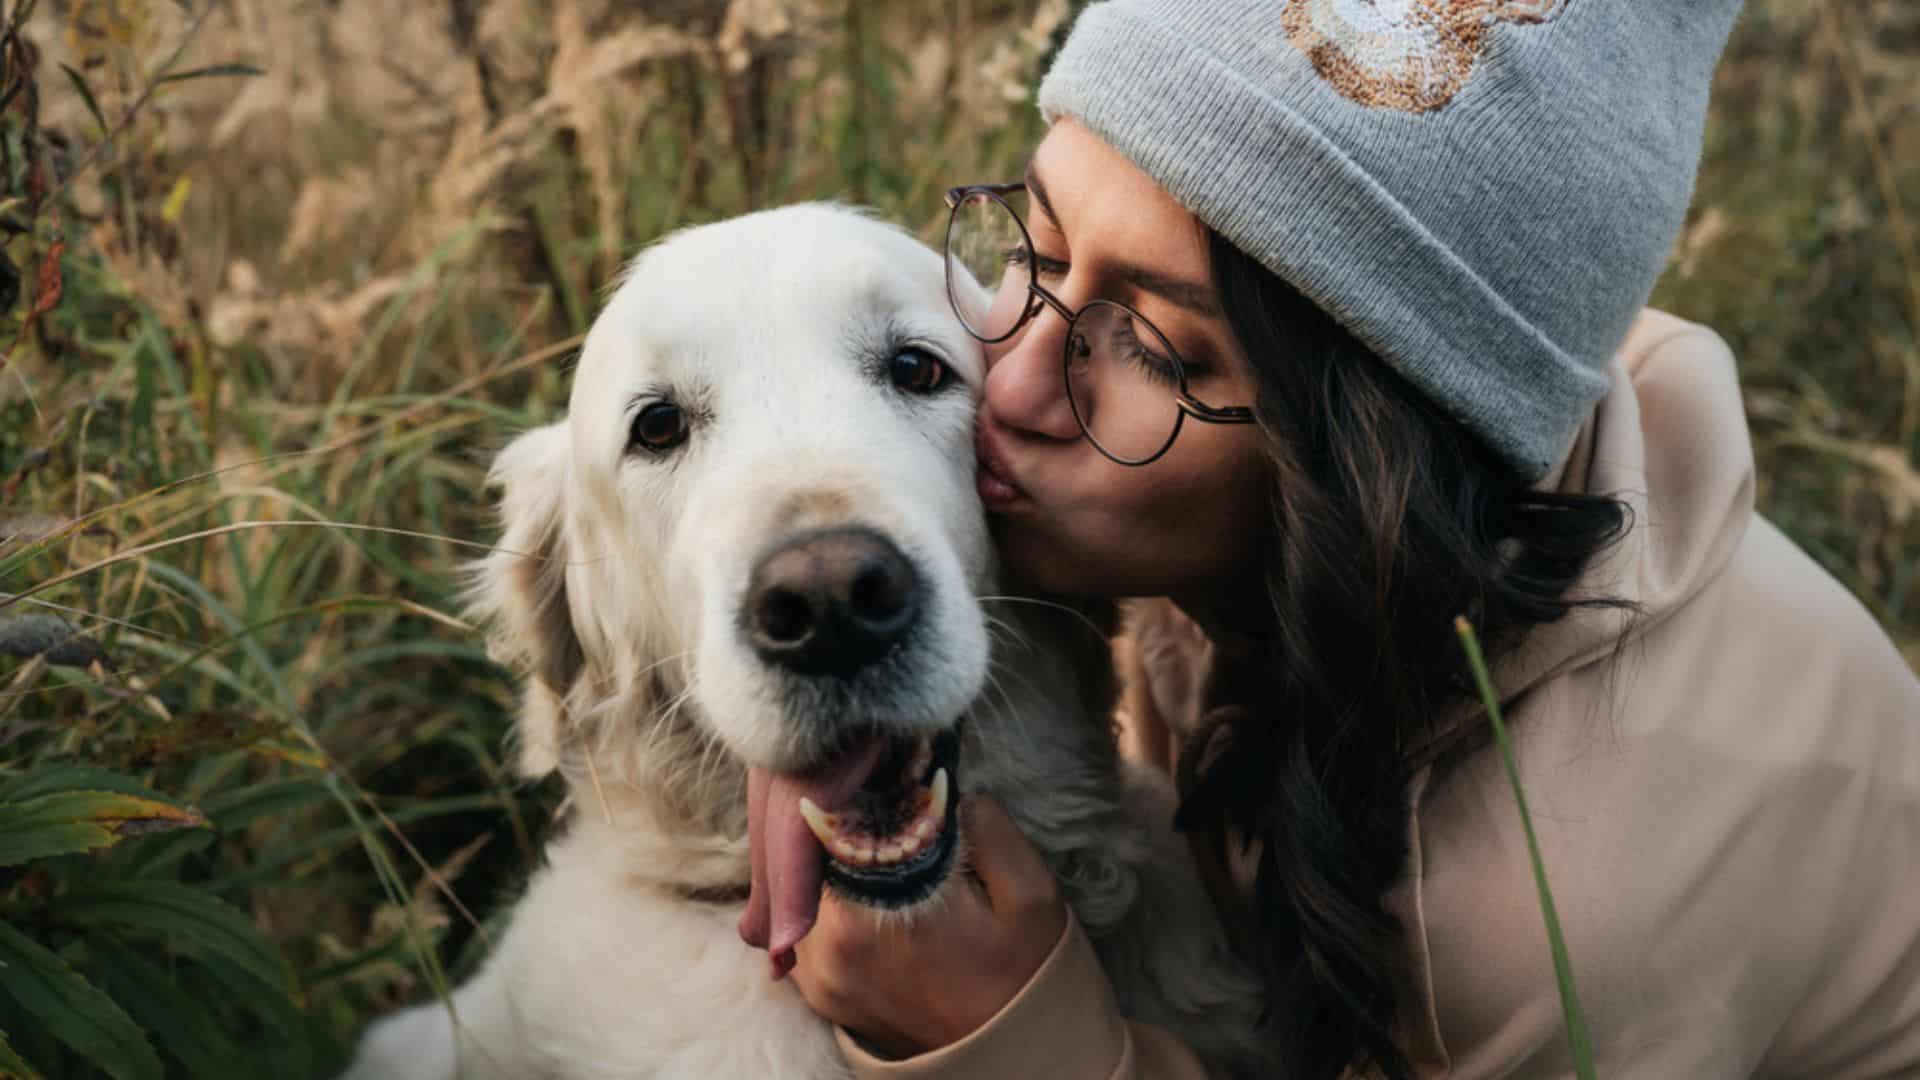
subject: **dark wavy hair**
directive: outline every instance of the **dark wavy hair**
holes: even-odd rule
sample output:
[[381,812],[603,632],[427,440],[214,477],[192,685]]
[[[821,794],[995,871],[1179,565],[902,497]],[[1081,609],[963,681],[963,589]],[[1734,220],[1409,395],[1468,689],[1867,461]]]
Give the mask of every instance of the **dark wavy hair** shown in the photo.
[[1196,738],[1225,738],[1229,753],[1208,741],[1183,753],[1181,824],[1223,859],[1228,834],[1258,843],[1252,894],[1226,914],[1265,979],[1270,1040],[1286,1075],[1319,1080],[1355,1066],[1399,1079],[1412,1071],[1399,1045],[1395,989],[1402,930],[1383,900],[1407,870],[1408,783],[1443,751],[1486,734],[1484,717],[1443,735],[1440,719],[1461,715],[1472,689],[1453,619],[1467,614],[1495,659],[1529,631],[1587,605],[1624,606],[1607,598],[1570,595],[1588,561],[1627,532],[1631,511],[1616,498],[1536,492],[1470,432],[1406,382],[1326,312],[1228,241],[1208,234],[1213,280],[1228,320],[1258,379],[1257,411],[1271,473],[1272,529],[1264,576],[1271,612],[1243,707],[1222,710],[1216,729]]

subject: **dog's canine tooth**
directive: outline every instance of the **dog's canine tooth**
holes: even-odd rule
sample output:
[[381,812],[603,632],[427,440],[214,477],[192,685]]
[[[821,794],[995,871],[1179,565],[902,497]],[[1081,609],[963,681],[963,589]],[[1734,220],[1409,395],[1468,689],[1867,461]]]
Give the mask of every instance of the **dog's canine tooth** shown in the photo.
[[947,770],[943,767],[937,771],[931,784],[930,812],[929,816],[936,821],[944,821],[947,809],[949,792],[949,783]]
[[799,802],[799,808],[804,820],[821,844],[829,850],[834,850],[839,835],[837,815],[831,815],[822,810],[808,798],[803,796]]

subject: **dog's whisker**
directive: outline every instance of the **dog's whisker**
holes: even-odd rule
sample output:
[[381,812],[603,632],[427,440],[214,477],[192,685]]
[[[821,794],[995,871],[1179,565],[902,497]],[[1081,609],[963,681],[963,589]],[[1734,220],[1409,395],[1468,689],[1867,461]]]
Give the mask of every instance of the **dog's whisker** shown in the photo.
[[591,784],[602,809],[606,824],[610,827],[615,827],[613,811],[609,802],[596,764],[591,741],[589,740],[583,746],[585,760]]
[[[979,735],[983,744],[997,755],[1009,760],[1019,760],[1013,756],[1016,749],[1009,741],[1018,737],[1024,744],[1017,749],[1028,759],[1038,752],[1038,747],[1031,734],[1018,724],[1004,725],[984,724],[979,726]],[[999,715],[1010,717],[1018,715],[1011,695],[991,667],[981,691],[983,700],[990,696],[999,698],[999,708],[995,710]],[[1004,726],[1018,729],[1017,733],[1001,730]],[[997,741],[999,746],[988,745]]]
[[688,649],[664,657],[642,668],[632,676],[633,681],[637,682],[667,664],[683,661],[689,657],[693,656],[696,650]]
[[[987,615],[984,621],[991,640],[997,644],[1003,642],[1007,645],[1025,651],[1030,650],[1033,645],[1031,639],[1020,631],[1018,627],[1006,620]],[[996,654],[1003,650],[995,649]]]
[[1103,640],[1107,639],[1107,633],[1083,612],[1068,605],[1033,597],[1009,595],[989,595],[976,598],[983,603],[997,602],[1010,603],[1021,603],[1059,611],[1067,614],[1083,625],[1097,637]]

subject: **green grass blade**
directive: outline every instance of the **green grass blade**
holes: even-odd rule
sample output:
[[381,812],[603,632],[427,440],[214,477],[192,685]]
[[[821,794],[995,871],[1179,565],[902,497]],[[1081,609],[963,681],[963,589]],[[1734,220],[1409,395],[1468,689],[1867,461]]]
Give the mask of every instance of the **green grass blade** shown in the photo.
[[1456,628],[1496,737],[1503,764],[1516,797],[1546,928],[1576,1074],[1582,1080],[1592,1080],[1596,1077],[1591,1040],[1575,985],[1573,970],[1542,860],[1512,745],[1478,640],[1469,621],[1462,617],[1456,619]]

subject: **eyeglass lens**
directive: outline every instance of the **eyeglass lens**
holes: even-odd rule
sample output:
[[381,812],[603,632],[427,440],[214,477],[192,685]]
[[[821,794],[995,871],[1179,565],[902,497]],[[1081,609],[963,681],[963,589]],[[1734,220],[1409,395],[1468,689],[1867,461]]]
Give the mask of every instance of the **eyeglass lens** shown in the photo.
[[[1181,383],[1177,359],[1163,336],[1142,318],[1117,303],[1096,299],[1083,308],[1066,330],[1066,385],[1071,407],[1084,433],[1107,455],[1125,463],[1145,462],[1163,452],[1176,434],[1181,417],[1177,396]],[[1032,292],[1034,259],[1022,226],[1009,206],[988,193],[975,191],[957,203],[949,225],[947,252],[952,265],[992,291],[985,303],[961,285],[950,283],[956,313],[974,336],[990,343],[1003,340],[1015,332],[1029,307],[1038,302]]]
[[1023,229],[1011,209],[992,194],[974,191],[956,206],[950,221],[947,242],[948,259],[975,281],[991,291],[991,302],[983,309],[974,298],[953,296],[956,312],[975,336],[992,343],[1010,335],[1016,328],[1030,300],[1029,286],[1033,280],[1032,258]]

